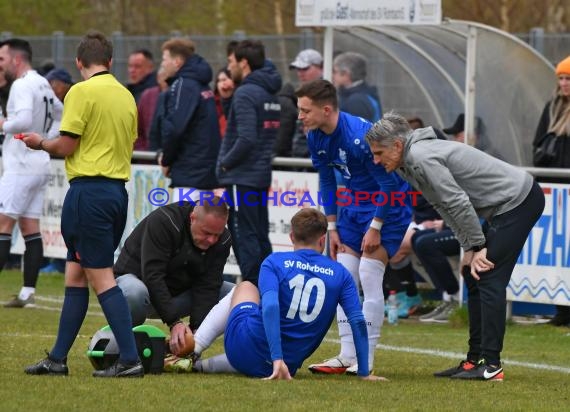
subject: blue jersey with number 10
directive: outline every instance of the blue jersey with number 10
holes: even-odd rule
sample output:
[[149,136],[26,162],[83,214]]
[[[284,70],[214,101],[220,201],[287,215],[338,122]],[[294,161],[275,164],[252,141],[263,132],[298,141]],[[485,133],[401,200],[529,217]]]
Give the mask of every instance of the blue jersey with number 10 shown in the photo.
[[[329,258],[309,249],[302,249],[292,252],[276,252],[265,259],[260,270],[259,285],[261,299],[261,310],[263,311],[263,297],[266,292],[276,291],[278,295],[280,316],[280,334],[283,359],[293,374],[302,365],[303,361],[313,353],[320,344],[335,317],[337,304],[341,305],[349,320],[360,320],[364,321],[356,287],[351,275],[343,266]],[[263,333],[263,325],[254,329]]]

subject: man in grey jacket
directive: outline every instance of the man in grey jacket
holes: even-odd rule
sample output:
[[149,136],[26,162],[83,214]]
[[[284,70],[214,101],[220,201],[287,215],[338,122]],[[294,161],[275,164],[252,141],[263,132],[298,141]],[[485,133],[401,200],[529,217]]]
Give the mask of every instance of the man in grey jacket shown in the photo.
[[[504,374],[500,360],[505,330],[506,304],[506,288],[521,250],[530,231],[544,209],[544,196],[542,190],[529,174],[468,145],[457,142],[439,140],[431,127],[412,130],[403,116],[389,112],[372,127],[366,137],[373,153],[375,163],[381,163],[388,172],[395,171],[420,191],[439,213],[455,234],[464,250],[461,268],[468,290],[468,303],[470,330],[469,350],[465,359],[458,366],[433,374],[437,377],[483,380],[503,380]],[[479,218],[483,218],[486,222],[481,226]]]

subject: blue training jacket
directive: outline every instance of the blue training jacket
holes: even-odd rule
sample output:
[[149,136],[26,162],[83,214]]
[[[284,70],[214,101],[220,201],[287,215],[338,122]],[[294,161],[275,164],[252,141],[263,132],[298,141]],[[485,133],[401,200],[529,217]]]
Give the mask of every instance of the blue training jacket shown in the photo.
[[194,54],[185,63],[176,74],[165,99],[165,113],[161,123],[161,142],[163,153],[162,166],[170,166],[171,187],[192,187],[202,189],[211,189],[219,186],[215,173],[215,167],[221,139],[213,91],[209,88],[209,83],[212,79],[212,70],[210,66],[201,56]]
[[218,158],[218,164],[217,173],[219,182],[223,185],[243,185],[263,189],[268,188],[271,183],[271,164],[273,148],[280,124],[280,107],[277,93],[281,88],[281,77],[274,65],[267,60],[263,68],[255,70],[248,75],[234,93],[228,119],[227,127]]

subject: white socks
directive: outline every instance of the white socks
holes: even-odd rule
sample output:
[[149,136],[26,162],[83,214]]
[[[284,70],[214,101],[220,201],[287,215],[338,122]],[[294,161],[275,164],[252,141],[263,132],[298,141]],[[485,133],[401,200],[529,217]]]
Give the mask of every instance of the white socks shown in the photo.
[[[379,260],[364,257],[360,259],[355,256],[347,254],[338,254],[337,261],[343,265],[352,275],[358,287],[361,283],[364,296],[363,307],[363,311],[367,326],[369,349],[369,368],[372,370],[376,345],[380,336],[380,332],[384,317],[384,300],[382,286],[383,279],[385,271],[385,266],[383,262]],[[353,340],[352,331],[342,308],[338,305],[337,310],[337,320],[341,344],[340,357],[345,360],[352,363],[356,362],[356,354]]]
[[193,369],[195,371],[205,373],[238,373],[230,364],[225,353],[206,359],[202,360],[198,360],[194,362]]
[[214,342],[216,338],[224,334],[231,308],[231,301],[235,288],[235,287],[213,307],[199,327],[194,335],[195,343],[195,348],[194,353],[199,355],[210,346]]
[[382,261],[363,257],[360,262],[360,278],[364,295],[363,308],[364,315],[367,325],[369,348],[369,367],[371,371],[373,367],[375,350],[379,337],[384,318],[384,299],[382,287],[385,266]]
[[[337,322],[341,344],[340,357],[350,363],[356,362],[356,355],[352,333],[351,327],[343,310],[339,304],[337,307]],[[342,253],[337,254],[337,261],[345,267],[351,274],[355,282],[358,292],[360,283],[359,276],[359,270],[360,259],[357,257],[350,254]]]

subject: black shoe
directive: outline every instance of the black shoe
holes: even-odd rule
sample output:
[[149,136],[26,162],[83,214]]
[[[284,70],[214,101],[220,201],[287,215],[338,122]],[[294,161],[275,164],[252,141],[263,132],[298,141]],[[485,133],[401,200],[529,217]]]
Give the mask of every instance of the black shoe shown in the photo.
[[558,313],[548,322],[550,325],[557,326],[570,326],[570,316],[563,314]]
[[469,370],[463,371],[451,376],[451,379],[479,380],[496,381],[503,381],[504,377],[504,372],[500,362],[497,366],[489,365],[484,358],[477,363],[476,367]]
[[435,372],[433,375],[436,377],[450,377],[456,374],[461,372],[470,370],[476,367],[476,366],[475,362],[468,360],[462,360],[458,366],[447,369],[439,372]]
[[56,361],[50,358],[48,353],[46,352],[48,356],[44,359],[33,365],[29,366],[25,369],[25,374],[36,375],[55,375],[64,376],[68,375],[69,370],[66,364],[66,358],[61,361]]
[[143,366],[141,361],[131,365],[124,364],[117,360],[114,364],[107,368],[102,370],[97,370],[93,372],[93,377],[144,377],[144,371]]

